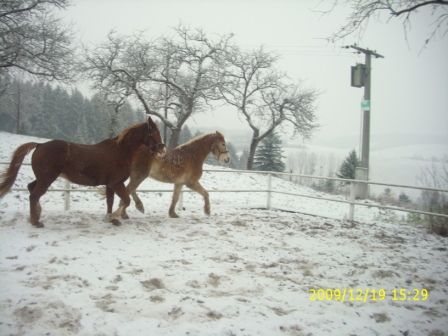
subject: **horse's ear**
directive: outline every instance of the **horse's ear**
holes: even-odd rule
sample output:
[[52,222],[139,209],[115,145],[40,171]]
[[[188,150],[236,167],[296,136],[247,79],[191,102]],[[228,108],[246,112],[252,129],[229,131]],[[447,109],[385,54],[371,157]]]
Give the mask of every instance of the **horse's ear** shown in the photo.
[[156,127],[156,125],[150,116],[148,116],[147,122],[149,130],[154,130]]
[[223,134],[218,131],[216,131],[216,134],[222,137],[223,137]]

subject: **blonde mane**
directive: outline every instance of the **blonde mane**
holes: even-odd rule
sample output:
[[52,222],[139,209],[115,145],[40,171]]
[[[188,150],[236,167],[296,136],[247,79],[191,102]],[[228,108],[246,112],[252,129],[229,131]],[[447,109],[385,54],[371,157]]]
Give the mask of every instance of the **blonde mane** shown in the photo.
[[206,133],[208,134],[204,134],[198,135],[192,138],[186,142],[176,147],[176,149],[179,148],[179,149],[185,146],[187,146],[191,145],[191,144],[201,140],[211,135],[216,134],[214,133]]

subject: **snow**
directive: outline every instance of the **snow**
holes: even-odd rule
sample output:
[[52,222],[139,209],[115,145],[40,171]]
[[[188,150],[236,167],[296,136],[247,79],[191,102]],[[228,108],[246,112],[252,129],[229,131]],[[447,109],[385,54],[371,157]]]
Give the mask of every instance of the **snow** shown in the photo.
[[[44,229],[35,229],[28,222],[28,195],[24,192],[13,191],[0,200],[0,335],[340,335],[440,335],[448,330],[448,290],[447,239],[424,232],[424,228],[388,221],[374,208],[357,208],[357,221],[354,225],[340,220],[348,211],[348,205],[272,194],[272,205],[288,211],[254,209],[266,207],[266,193],[211,193],[212,216],[203,215],[203,201],[198,194],[185,194],[179,220],[167,216],[171,193],[140,193],[146,209],[146,215],[129,208],[130,219],[118,227],[104,221],[105,201],[98,193],[72,193],[71,211],[65,212],[62,192],[49,192],[42,199]],[[390,296],[384,301],[362,302],[310,301],[310,288],[418,289],[427,288],[431,294],[427,301],[393,301]],[[205,173],[201,182],[206,189],[266,189],[267,177],[230,172],[226,173]],[[8,161],[14,148],[32,138],[0,133],[0,161]],[[273,177],[273,189],[317,196],[317,192]],[[32,179],[31,168],[24,166],[14,188],[24,188]],[[171,189],[169,185],[147,180],[141,189]],[[291,210],[322,215],[333,219],[305,215]],[[64,182],[59,181],[54,185],[62,187]]]

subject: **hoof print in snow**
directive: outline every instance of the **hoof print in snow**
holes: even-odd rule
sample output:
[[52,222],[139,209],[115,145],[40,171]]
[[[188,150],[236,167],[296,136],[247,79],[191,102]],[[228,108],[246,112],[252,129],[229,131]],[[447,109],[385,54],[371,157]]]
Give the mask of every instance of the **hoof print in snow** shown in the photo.
[[27,253],[28,252],[30,252],[36,248],[36,246],[34,245],[32,245],[26,248]]
[[38,307],[35,307],[31,308],[27,306],[21,308],[14,311],[14,315],[23,323],[32,323],[37,320],[41,318],[43,314],[42,309]]
[[208,284],[213,285],[211,286],[216,287],[220,285],[220,281],[221,277],[213,273],[210,273],[208,276],[208,281],[207,279]]
[[115,303],[115,300],[112,299],[112,294],[108,293],[110,294],[107,294],[98,299],[97,300],[95,303],[96,307],[100,309],[104,312],[115,312],[115,309],[111,307],[110,306]]
[[301,327],[297,325],[293,325],[289,326],[281,326],[279,327],[280,331],[284,332],[290,335],[295,335],[299,336],[304,335],[303,331]]
[[376,321],[374,322],[381,323],[387,322],[391,320],[387,314],[383,313],[375,313],[370,316],[370,317]]
[[189,280],[191,281],[187,281],[186,284],[187,286],[197,289],[197,288],[201,288],[202,287],[200,283],[198,282],[200,281],[194,280]]
[[180,307],[173,307],[169,313],[168,311],[168,315],[173,319],[176,319],[183,315],[184,313]]
[[208,318],[214,320],[218,320],[222,318],[224,316],[220,313],[215,311],[210,311],[206,314]]
[[150,296],[150,301],[156,303],[160,303],[165,301],[165,298],[159,295],[152,295],[154,296]]
[[165,287],[165,286],[161,280],[157,278],[152,278],[152,279],[141,281],[141,283],[145,288],[146,289],[150,291],[158,289],[164,289]]
[[374,278],[378,278],[382,279],[387,278],[391,278],[399,275],[395,272],[391,270],[375,270],[372,275]]
[[284,316],[289,314],[295,311],[296,311],[296,309],[286,310],[280,307],[268,307],[278,316]]
[[246,222],[242,220],[237,219],[235,220],[234,220],[230,223],[234,226],[246,227],[247,225],[247,223]]

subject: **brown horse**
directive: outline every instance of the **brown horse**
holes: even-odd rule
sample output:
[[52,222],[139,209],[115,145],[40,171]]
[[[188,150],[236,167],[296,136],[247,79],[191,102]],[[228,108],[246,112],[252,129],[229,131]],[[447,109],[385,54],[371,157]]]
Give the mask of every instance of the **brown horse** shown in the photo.
[[[179,197],[181,190],[184,185],[202,195],[204,199],[204,212],[210,216],[210,205],[208,192],[202,186],[199,182],[203,171],[202,169],[204,160],[210,152],[221,162],[228,163],[230,160],[224,137],[221,133],[217,132],[197,137],[192,139],[186,143],[166,152],[163,156],[146,155],[142,154],[136,156],[131,168],[130,181],[127,187],[129,194],[131,194],[136,204],[137,209],[144,213],[144,208],[142,203],[135,191],[142,181],[148,176],[162,182],[175,184],[171,204],[169,210],[169,216],[175,218],[179,217],[174,210]],[[122,218],[128,218],[124,208],[122,212]]]
[[107,211],[111,222],[116,225],[120,224],[117,218],[121,214],[117,212],[111,215],[115,192],[125,204],[130,204],[130,198],[123,182],[129,177],[131,164],[133,157],[142,146],[154,151],[160,151],[164,148],[158,128],[150,117],[146,122],[138,124],[123,131],[115,138],[106,140],[94,145],[86,145],[67,142],[59,140],[54,140],[40,144],[33,142],[24,144],[17,148],[13,155],[12,160],[7,170],[3,175],[3,180],[0,184],[0,197],[4,196],[12,187],[24,158],[31,150],[35,149],[32,158],[32,167],[36,180],[27,185],[30,193],[30,223],[37,227],[44,227],[43,223],[39,221],[41,212],[39,200],[56,178],[60,176],[65,178],[74,183],[89,186],[106,185]]

